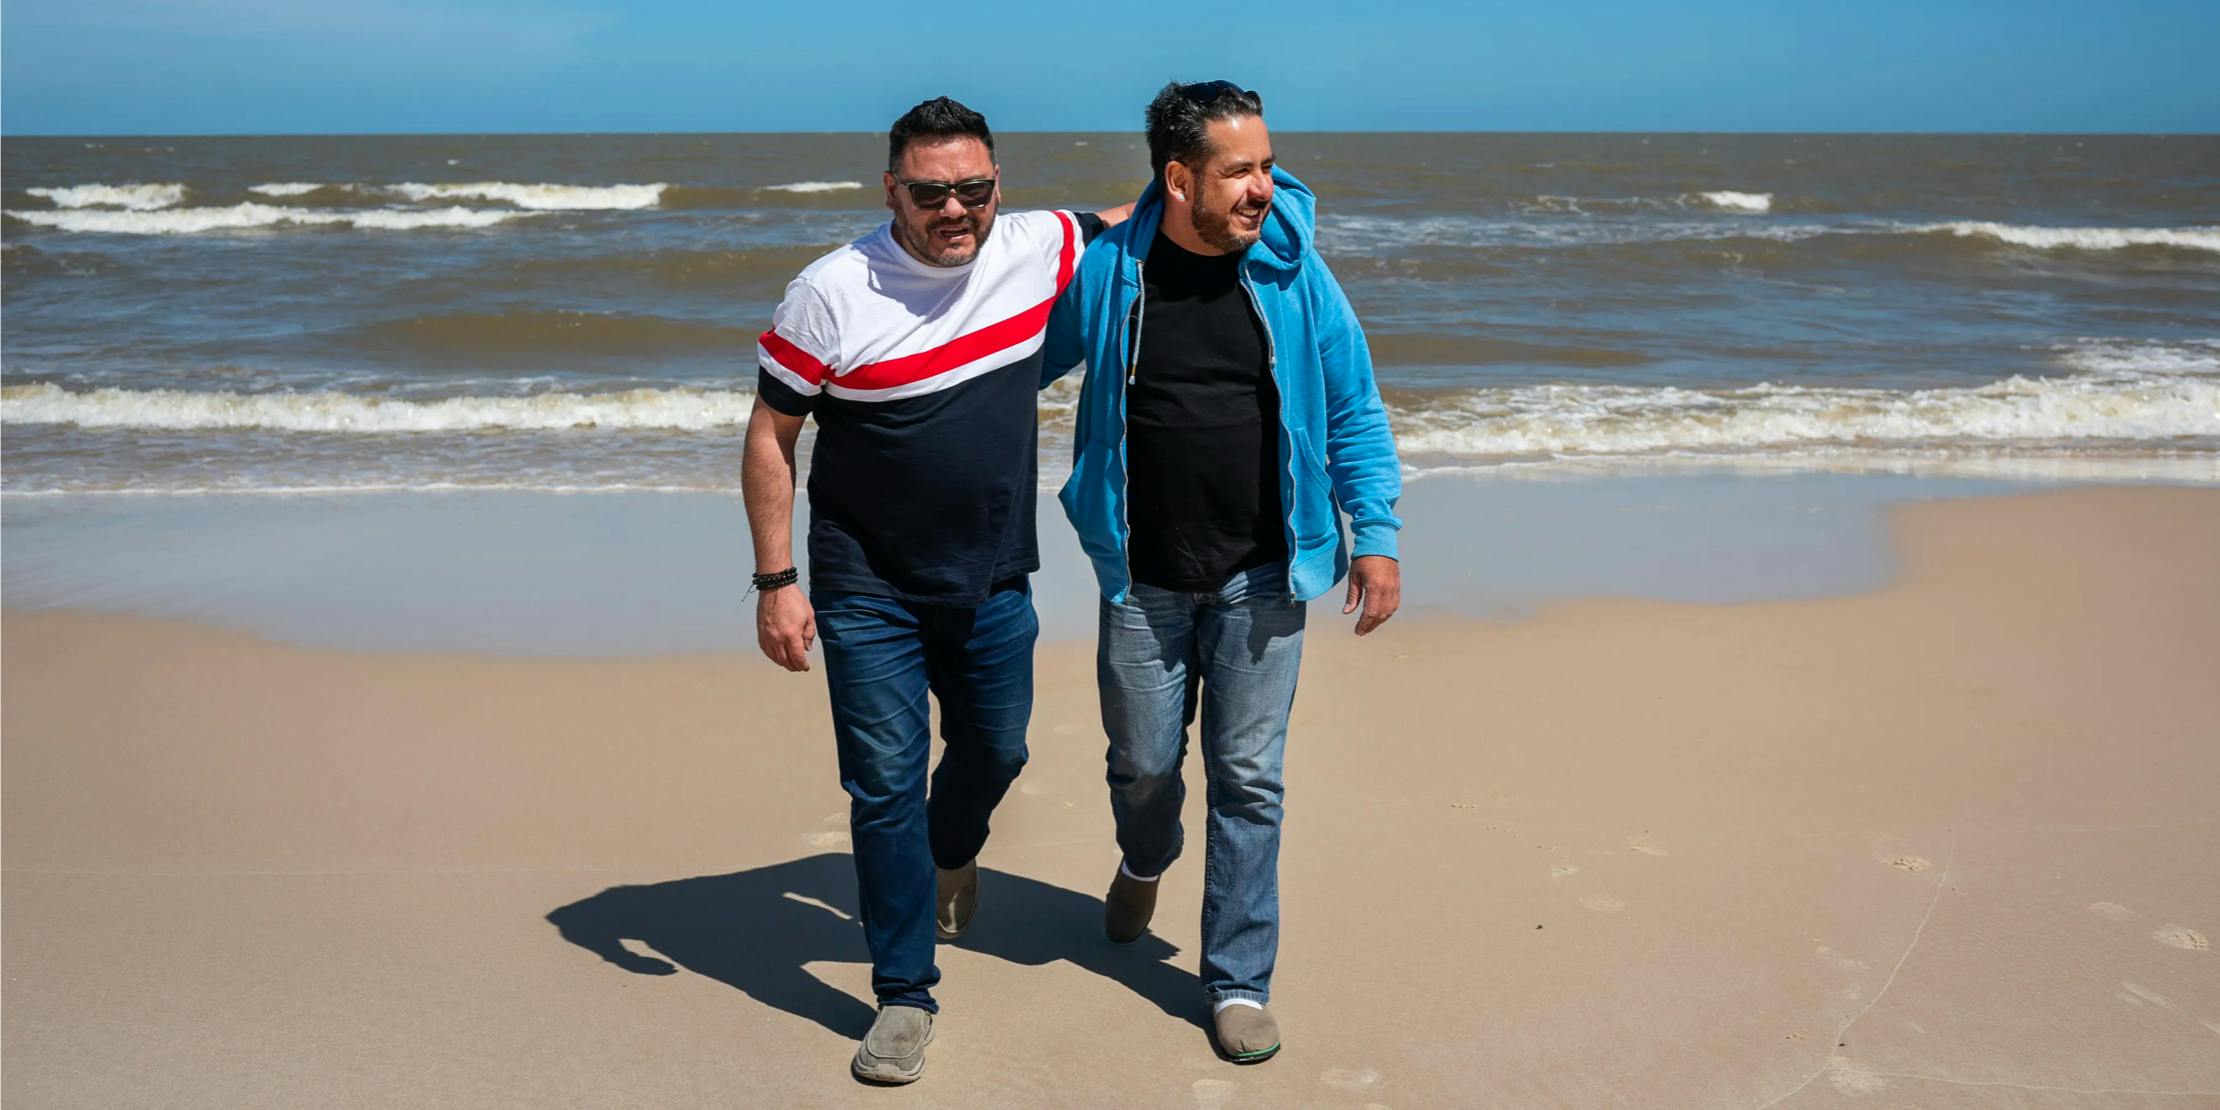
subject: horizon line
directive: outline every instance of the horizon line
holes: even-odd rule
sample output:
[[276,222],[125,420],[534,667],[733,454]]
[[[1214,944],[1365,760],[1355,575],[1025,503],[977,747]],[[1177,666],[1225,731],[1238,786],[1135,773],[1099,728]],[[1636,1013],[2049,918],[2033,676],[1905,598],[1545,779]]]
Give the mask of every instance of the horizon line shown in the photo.
[[[1765,129],[1625,129],[1595,128],[1536,130],[1532,129],[1442,128],[1369,129],[1304,128],[1280,130],[1278,134],[1329,135],[1667,136],[1838,137],[2083,137],[2199,138],[2220,137],[2220,129],[2181,131],[2153,130],[2090,131],[2068,130],[1878,130],[1850,129],[1787,130]],[[884,130],[577,130],[330,131],[90,132],[16,132],[0,129],[0,139],[142,139],[531,137],[619,136],[636,137],[762,136],[886,136]],[[1012,129],[997,129],[996,135],[1142,135],[1138,129]]]

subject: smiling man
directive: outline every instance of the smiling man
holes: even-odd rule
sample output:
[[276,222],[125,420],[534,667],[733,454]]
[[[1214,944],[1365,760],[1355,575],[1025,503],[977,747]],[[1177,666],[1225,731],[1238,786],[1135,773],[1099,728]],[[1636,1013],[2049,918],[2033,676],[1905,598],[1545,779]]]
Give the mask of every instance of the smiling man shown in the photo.
[[[842,785],[851,798],[852,845],[879,1014],[851,1064],[858,1078],[903,1084],[918,1078],[934,1024],[935,940],[959,936],[979,905],[977,855],[988,836],[988,818],[1025,762],[1036,622],[1027,576],[1039,566],[1035,532],[1037,397],[1045,323],[1087,240],[1126,209],[1092,215],[1048,210],[997,216],[1000,197],[992,134],[979,114],[944,96],[915,106],[892,126],[884,185],[889,222],[810,265],[791,283],[759,345],[759,397],[746,434],[744,489],[756,556],[759,646],[789,671],[807,671],[811,642],[821,634]],[[811,416],[819,428],[810,468],[809,597],[796,584],[791,525],[797,436]],[[945,753],[927,781],[931,750],[928,694],[939,702]]]
[[[1398,609],[1399,462],[1362,331],[1342,291],[1314,249],[1312,194],[1277,167],[1259,96],[1224,81],[1166,85],[1146,111],[1154,179],[1126,221],[1089,250],[1049,325],[1048,378],[1084,359],[1089,367],[1077,413],[1074,468],[1061,496],[1101,586],[1098,679],[1120,863],[1105,903],[1105,930],[1115,943],[1137,940],[1152,919],[1160,877],[1181,853],[1182,760],[1197,712],[1209,804],[1200,970],[1219,1048],[1237,1063],[1263,1062],[1280,1049],[1279,1027],[1267,1007],[1276,959],[1283,758],[1308,602],[1349,574],[1344,614],[1363,608],[1354,631],[1368,635]],[[1342,541],[1342,512],[1353,536],[1354,562]]]

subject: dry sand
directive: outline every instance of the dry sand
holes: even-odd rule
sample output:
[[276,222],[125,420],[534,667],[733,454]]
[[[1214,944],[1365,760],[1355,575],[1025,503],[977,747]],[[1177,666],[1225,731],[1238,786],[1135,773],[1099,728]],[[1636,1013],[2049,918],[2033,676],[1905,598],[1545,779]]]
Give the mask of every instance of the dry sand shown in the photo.
[[821,680],[739,657],[560,663],[316,652],[201,627],[108,616],[9,613],[5,618],[4,1097],[9,1107],[624,1106],[2110,1106],[2220,1106],[2220,864],[2220,491],[2125,489],[1916,505],[1895,516],[1901,580],[1866,596],[1720,607],[1607,600],[1551,607],[1524,622],[1408,619],[1367,640],[1315,623],[1290,746],[1283,947],[1275,994],[1288,1048],[1259,1068],[1220,1063],[1197,1022],[1198,854],[1172,871],[1155,938],[1121,951],[1100,940],[1097,896],[1114,866],[1087,647],[1043,650],[1031,765],[999,814],[974,934],[941,954],[943,1016],[923,1082],[895,1092],[854,1085],[844,1067],[871,1011]]

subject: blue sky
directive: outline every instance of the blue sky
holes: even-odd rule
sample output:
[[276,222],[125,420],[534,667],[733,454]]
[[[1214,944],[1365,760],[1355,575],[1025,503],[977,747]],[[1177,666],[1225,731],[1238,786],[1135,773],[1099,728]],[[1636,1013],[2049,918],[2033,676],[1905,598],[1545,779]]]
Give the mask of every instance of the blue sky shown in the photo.
[[2220,132],[2220,4],[2213,0],[1765,2],[1490,4],[1276,2],[1215,7],[1184,4],[1049,17],[1037,6],[838,0],[816,3],[340,0],[8,0],[0,14],[0,127],[10,134],[194,134],[365,132],[878,130],[916,100],[945,91],[984,110],[999,130],[1132,130],[1147,96],[1166,79],[1230,78],[1261,90],[1282,129],[2068,131]]

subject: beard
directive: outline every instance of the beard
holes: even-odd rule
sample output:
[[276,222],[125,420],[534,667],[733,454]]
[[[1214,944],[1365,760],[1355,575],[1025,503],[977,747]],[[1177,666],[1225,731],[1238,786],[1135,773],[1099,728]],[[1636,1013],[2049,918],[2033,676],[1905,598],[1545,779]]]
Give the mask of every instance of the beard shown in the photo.
[[1232,222],[1232,208],[1212,209],[1199,198],[1190,208],[1190,220],[1194,231],[1202,241],[1217,249],[1227,253],[1241,253],[1257,241],[1261,232],[1261,220],[1257,231],[1236,231]]
[[[982,212],[968,211],[964,216],[949,220],[935,215],[920,228],[901,218],[894,221],[894,229],[898,239],[916,257],[933,266],[954,267],[970,263],[986,243],[991,232],[992,219]],[[970,243],[952,246],[939,241],[935,235],[938,231],[957,227],[968,229],[971,234]]]

